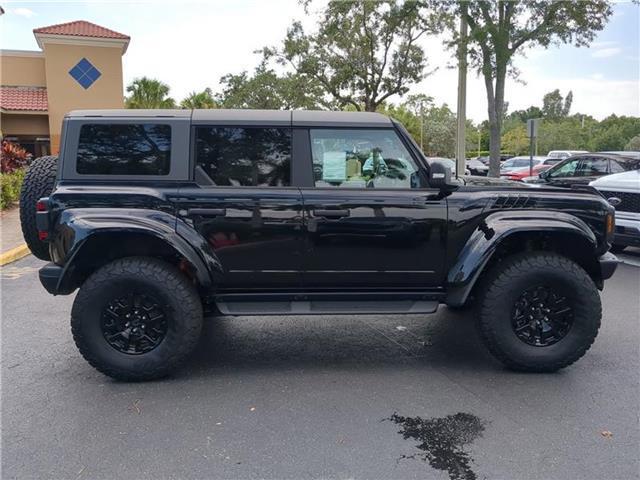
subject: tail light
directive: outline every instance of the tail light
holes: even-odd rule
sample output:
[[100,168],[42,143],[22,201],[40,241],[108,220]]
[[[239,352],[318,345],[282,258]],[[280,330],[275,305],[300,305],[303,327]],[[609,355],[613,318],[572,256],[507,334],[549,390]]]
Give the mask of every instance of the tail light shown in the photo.
[[38,235],[39,240],[44,241],[48,239],[49,235],[49,199],[46,197],[39,199],[36,203],[36,224]]

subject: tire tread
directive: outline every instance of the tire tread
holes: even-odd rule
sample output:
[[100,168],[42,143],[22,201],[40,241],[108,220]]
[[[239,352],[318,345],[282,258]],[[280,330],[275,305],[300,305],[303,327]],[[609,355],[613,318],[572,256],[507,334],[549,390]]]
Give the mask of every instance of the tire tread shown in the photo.
[[[531,252],[516,255],[495,266],[484,281],[484,287],[479,304],[479,327],[481,338],[492,355],[509,368],[520,371],[533,372],[553,372],[571,365],[584,356],[594,342],[601,324],[602,307],[598,291],[589,275],[577,264],[568,258],[558,254],[543,252]],[[497,309],[504,308],[501,299],[504,291],[520,277],[528,272],[540,268],[559,269],[570,275],[585,293],[581,300],[588,310],[594,312],[597,318],[597,326],[588,340],[578,349],[561,360],[542,364],[529,362],[517,361],[509,356],[495,331],[495,322],[491,321]]]
[[[81,354],[89,364],[106,375],[120,380],[131,381],[141,381],[161,378],[182,365],[198,343],[202,327],[202,305],[196,289],[175,267],[161,260],[149,257],[126,257],[109,263],[92,274],[83,285],[75,300],[72,310],[71,327],[73,338]],[[136,371],[124,370],[116,368],[101,361],[88,346],[81,324],[81,312],[88,308],[95,292],[100,290],[109,282],[122,277],[124,275],[133,275],[150,278],[163,286],[173,296],[179,299],[182,311],[176,312],[186,324],[186,332],[175,348],[162,364]]]
[[34,160],[29,167],[22,183],[19,202],[20,206],[20,219],[23,236],[28,247],[34,256],[42,260],[49,261],[50,257],[47,243],[39,240],[36,222],[36,209],[35,204],[41,198],[49,195],[52,191],[54,187],[56,178],[58,157],[54,155],[40,157]]

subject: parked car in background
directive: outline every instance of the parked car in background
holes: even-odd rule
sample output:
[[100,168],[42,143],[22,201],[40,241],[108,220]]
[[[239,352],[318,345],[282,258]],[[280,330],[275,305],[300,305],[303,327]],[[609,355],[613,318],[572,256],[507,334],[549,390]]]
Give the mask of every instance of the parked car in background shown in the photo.
[[489,169],[488,165],[486,165],[478,159],[467,159],[466,164],[467,170],[469,170],[471,175],[480,176],[487,176]]
[[562,187],[569,187],[576,184],[588,185],[592,181],[600,177],[610,174],[633,170],[640,168],[640,157],[627,156],[604,153],[588,153],[571,157],[551,167],[550,169],[539,174],[538,178],[524,178],[525,183],[540,183]]
[[509,159],[505,161],[501,164],[500,173],[501,177],[507,174],[512,171],[530,167],[530,162],[534,167],[543,163],[546,159],[546,157],[538,156],[534,156],[531,163],[529,156],[517,156]]
[[[457,171],[456,160],[443,157],[426,157],[427,161],[430,165],[435,162],[440,163],[451,170],[452,174],[456,174]],[[464,175],[471,175],[471,171],[467,168],[463,174]]]
[[639,159],[640,161],[640,152],[638,151],[605,151],[601,152],[597,152],[600,153],[617,155]]
[[640,246],[640,169],[610,175],[591,181],[590,185],[596,188],[616,208],[615,219],[615,233],[611,251],[620,252],[628,246]]
[[[490,157],[488,156],[480,156],[476,158],[476,159],[481,162],[488,166],[490,161]],[[500,157],[500,161],[503,162],[513,157],[513,155],[507,154],[501,154]]]
[[545,159],[543,162],[536,165],[532,169],[528,166],[507,171],[503,173],[501,171],[501,178],[503,178],[514,181],[522,181],[526,178],[531,177],[537,178],[540,173],[549,169],[554,165],[561,161],[557,159]]
[[589,152],[582,150],[553,150],[547,153],[547,158],[551,158],[561,160],[577,155],[587,153]]

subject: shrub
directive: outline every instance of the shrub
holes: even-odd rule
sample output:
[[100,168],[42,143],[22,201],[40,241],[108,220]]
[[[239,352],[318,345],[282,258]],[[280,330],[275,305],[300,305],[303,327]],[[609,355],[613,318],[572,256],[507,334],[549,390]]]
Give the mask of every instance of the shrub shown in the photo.
[[0,209],[4,209],[10,206],[18,200],[23,179],[25,175],[25,168],[15,170],[10,173],[0,173],[0,187],[1,191],[0,198]]
[[27,166],[30,160],[31,156],[25,149],[16,144],[5,140],[2,143],[0,153],[0,173],[5,174],[14,172],[15,170],[22,169]]

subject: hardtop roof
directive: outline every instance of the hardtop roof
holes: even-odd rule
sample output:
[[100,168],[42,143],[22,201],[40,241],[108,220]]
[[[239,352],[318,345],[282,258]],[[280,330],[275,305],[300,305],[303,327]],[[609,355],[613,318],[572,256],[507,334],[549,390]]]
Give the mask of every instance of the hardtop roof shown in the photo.
[[101,110],[75,110],[68,113],[67,117],[71,118],[94,117],[133,118],[190,118],[194,124],[243,125],[263,124],[272,125],[310,126],[363,127],[391,127],[391,118],[381,114],[372,112],[281,110],[222,109],[196,109],[192,110],[178,109],[103,109]]

